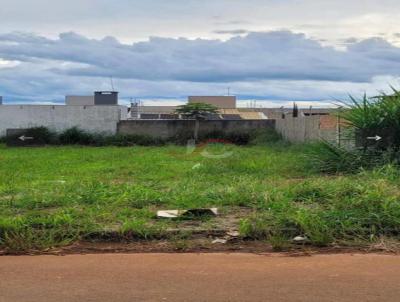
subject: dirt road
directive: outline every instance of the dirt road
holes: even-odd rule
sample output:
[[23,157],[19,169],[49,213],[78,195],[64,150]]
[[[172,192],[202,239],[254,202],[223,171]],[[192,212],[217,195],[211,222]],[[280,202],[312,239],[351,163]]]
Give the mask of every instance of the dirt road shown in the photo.
[[0,302],[94,301],[98,302],[109,301],[117,302],[122,301],[225,301],[263,301],[336,301],[400,301],[400,256],[378,255],[323,255],[308,257],[289,257],[281,255],[223,254],[108,254],[100,255],[40,256],[0,257]]

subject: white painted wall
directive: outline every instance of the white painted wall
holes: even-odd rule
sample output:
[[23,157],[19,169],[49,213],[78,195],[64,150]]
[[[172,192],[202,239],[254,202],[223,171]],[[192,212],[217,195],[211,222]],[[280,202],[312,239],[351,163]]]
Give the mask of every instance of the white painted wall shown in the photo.
[[61,131],[76,126],[87,131],[99,133],[107,133],[112,134],[116,133],[118,120],[123,120],[127,118],[127,108],[123,106],[85,106],[45,105],[0,105],[0,136],[6,135],[6,129],[13,128],[27,128],[40,126],[44,126],[57,131]]

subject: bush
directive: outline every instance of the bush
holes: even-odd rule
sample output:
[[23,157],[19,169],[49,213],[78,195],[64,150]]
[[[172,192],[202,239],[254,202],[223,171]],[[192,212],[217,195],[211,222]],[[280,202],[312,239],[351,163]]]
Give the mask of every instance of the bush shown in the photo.
[[[204,133],[200,133],[199,138],[199,142],[203,142],[212,139],[217,139],[226,141],[236,145],[260,145],[282,141],[282,137],[273,129],[259,129],[261,130],[249,131],[225,132],[224,131],[216,130],[209,132]],[[168,141],[179,145],[183,145],[193,138],[193,131],[180,131],[176,136],[169,138]]]
[[[95,137],[91,134],[87,133],[87,132],[76,127],[74,127],[63,131],[59,136],[59,140],[61,144],[68,145],[80,144],[81,145],[90,145],[94,143],[95,141]],[[101,137],[97,137],[98,140]]]
[[74,144],[77,145],[102,146],[110,145],[117,146],[132,146],[136,145],[147,146],[158,146],[166,144],[163,139],[155,137],[143,135],[120,135],[122,134],[112,135],[92,134],[75,127],[73,127],[62,132],[59,136],[59,140],[61,144],[68,145]]
[[[65,130],[58,134],[44,127],[32,128],[27,130],[27,135],[39,138],[39,144],[83,145],[92,146],[133,146],[137,145],[144,146],[161,146],[170,143],[181,145],[186,145],[189,140],[193,139],[193,135],[192,131],[183,131],[172,137],[165,139],[148,135],[126,135],[122,134],[110,135],[95,133],[90,133],[77,127],[73,127]],[[199,142],[203,142],[212,139],[219,139],[236,145],[261,144],[274,143],[282,139],[273,129],[267,129],[250,132],[232,132],[214,131],[200,134],[199,138]]]

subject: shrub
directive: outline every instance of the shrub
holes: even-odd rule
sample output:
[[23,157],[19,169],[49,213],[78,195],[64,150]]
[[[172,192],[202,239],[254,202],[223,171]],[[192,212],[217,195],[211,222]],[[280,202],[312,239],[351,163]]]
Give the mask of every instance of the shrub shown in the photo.
[[[261,130],[249,131],[244,131],[228,132],[217,130],[212,131],[204,133],[200,133],[199,138],[200,142],[209,140],[210,139],[217,139],[224,140],[233,144],[238,145],[259,145],[271,143],[275,143],[279,141],[282,141],[282,137],[273,129],[259,129]],[[186,144],[188,140],[193,139],[193,134],[189,131],[180,131],[176,136],[169,138],[170,142],[181,145]]]
[[[65,130],[58,134],[44,127],[27,129],[27,135],[39,138],[39,144],[83,145],[94,146],[133,146],[137,145],[144,146],[161,146],[170,143],[181,145],[185,145],[189,140],[193,139],[193,135],[191,131],[181,131],[174,136],[167,139],[146,135],[141,135],[137,134],[133,135],[118,134],[114,135],[109,135],[98,133],[90,133],[77,127],[73,127]],[[235,132],[213,131],[200,134],[199,142],[206,141],[210,139],[220,139],[236,145],[261,144],[274,143],[282,139],[273,129],[267,129],[251,132]]]
[[[68,145],[80,144],[83,145],[90,145],[94,143],[95,139],[95,137],[91,134],[87,133],[87,132],[76,127],[73,127],[63,131],[59,136],[59,140],[61,144]],[[96,137],[99,138],[101,137]]]

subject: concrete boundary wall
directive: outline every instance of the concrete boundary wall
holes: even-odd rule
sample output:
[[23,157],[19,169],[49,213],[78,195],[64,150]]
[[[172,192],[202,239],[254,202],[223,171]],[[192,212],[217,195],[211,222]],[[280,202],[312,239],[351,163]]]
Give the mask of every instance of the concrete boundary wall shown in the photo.
[[[87,131],[95,133],[122,134],[135,134],[166,138],[174,136],[182,132],[193,131],[195,126],[195,120],[127,120],[127,108],[123,106],[76,106],[54,105],[0,105],[0,136],[6,136],[6,129],[14,129],[44,126],[56,131],[61,131],[75,126]],[[297,118],[289,117],[273,120],[212,120],[200,122],[200,133],[215,131],[232,132],[242,132],[268,128],[277,130],[286,139],[291,142],[304,142],[322,139],[334,142],[338,141],[338,128],[337,118],[332,115],[323,115],[319,116],[301,116]]]
[[0,136],[6,136],[6,129],[15,128],[13,129],[44,126],[57,131],[61,131],[76,126],[84,130],[92,132],[115,134],[117,129],[117,124],[124,116],[124,108],[117,106],[90,106],[38,105],[0,105]]
[[298,143],[313,141],[322,139],[333,143],[337,141],[337,117],[330,115],[323,115],[319,116],[300,116],[296,118],[291,117],[287,117],[284,119],[276,119],[276,128],[277,132],[281,134],[285,139],[291,142]]
[[[118,133],[123,134],[127,134],[148,135],[156,137],[167,138],[172,137],[180,133],[187,131],[193,131],[195,126],[195,120],[128,120],[118,122]],[[271,129],[275,129],[275,120],[210,120],[206,121],[200,121],[200,126],[199,133],[205,133],[213,131],[236,132],[254,131],[254,130],[267,128]]]

